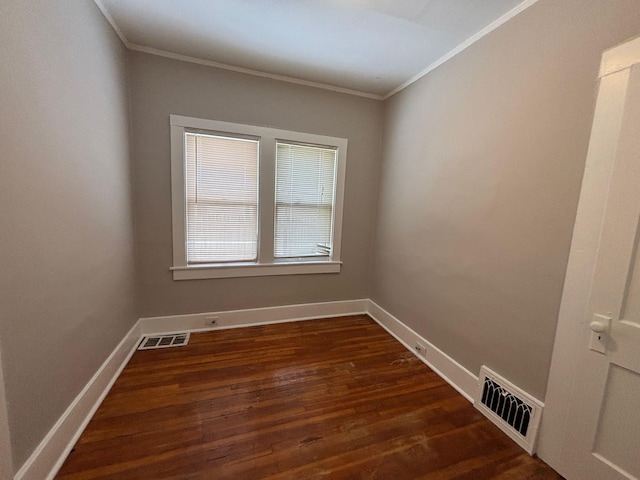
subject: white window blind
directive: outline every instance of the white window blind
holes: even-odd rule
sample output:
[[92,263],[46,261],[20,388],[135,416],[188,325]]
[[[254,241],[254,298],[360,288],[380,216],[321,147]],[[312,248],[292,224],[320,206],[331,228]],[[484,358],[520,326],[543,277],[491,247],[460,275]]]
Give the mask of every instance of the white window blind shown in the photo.
[[328,147],[305,145],[278,141],[276,145],[276,199],[274,257],[279,258],[330,256],[332,243],[333,214],[335,193],[336,161],[337,149]]
[[258,173],[259,140],[185,132],[186,164],[186,254],[188,264],[224,262],[255,261],[257,257]]

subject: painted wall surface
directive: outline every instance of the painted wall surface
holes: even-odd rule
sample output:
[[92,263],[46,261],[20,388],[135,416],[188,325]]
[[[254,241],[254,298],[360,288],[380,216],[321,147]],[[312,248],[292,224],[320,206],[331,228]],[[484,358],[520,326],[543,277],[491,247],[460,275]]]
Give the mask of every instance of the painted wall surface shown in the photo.
[[618,0],[599,2],[542,0],[385,103],[385,133],[371,298],[473,372],[485,364],[535,396],[544,399],[561,294],[597,92],[598,67],[602,51],[640,33],[640,1]]
[[128,130],[128,110],[125,49],[93,1],[3,0],[0,4],[0,156],[0,338],[14,465],[19,468],[130,328],[135,320],[135,263]]
[[[178,314],[361,298],[367,298],[378,180],[383,110],[382,102],[203,66],[130,51],[129,63],[132,116],[132,153],[135,183],[139,283],[142,316]],[[174,281],[171,274],[172,258],[169,114],[257,125],[348,138],[348,151],[342,241],[342,271],[338,274],[305,275]]]

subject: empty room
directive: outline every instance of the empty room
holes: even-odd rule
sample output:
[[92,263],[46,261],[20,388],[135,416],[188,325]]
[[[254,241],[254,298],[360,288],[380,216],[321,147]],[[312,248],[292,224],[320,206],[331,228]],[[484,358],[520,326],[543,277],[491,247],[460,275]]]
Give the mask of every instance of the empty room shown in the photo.
[[0,479],[508,479],[631,480],[640,478],[640,263],[636,262],[640,213],[640,4],[639,0],[0,0]]

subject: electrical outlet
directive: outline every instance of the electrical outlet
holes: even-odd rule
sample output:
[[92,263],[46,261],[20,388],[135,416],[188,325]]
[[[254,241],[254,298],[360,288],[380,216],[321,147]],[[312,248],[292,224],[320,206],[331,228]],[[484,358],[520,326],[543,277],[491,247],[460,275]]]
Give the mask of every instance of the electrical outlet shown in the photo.
[[216,326],[218,325],[219,317],[217,316],[212,316],[208,317],[205,317],[205,325],[210,326]]
[[416,352],[424,356],[426,354],[426,350],[425,346],[420,343],[416,343],[414,348]]

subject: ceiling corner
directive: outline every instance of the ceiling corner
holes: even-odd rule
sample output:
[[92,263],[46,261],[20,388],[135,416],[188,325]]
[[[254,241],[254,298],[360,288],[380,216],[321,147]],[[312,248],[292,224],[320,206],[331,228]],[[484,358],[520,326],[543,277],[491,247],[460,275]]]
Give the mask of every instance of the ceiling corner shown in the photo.
[[130,44],[126,37],[118,26],[109,12],[101,1],[102,0],[94,0],[94,2],[113,29],[126,48],[131,48]]

